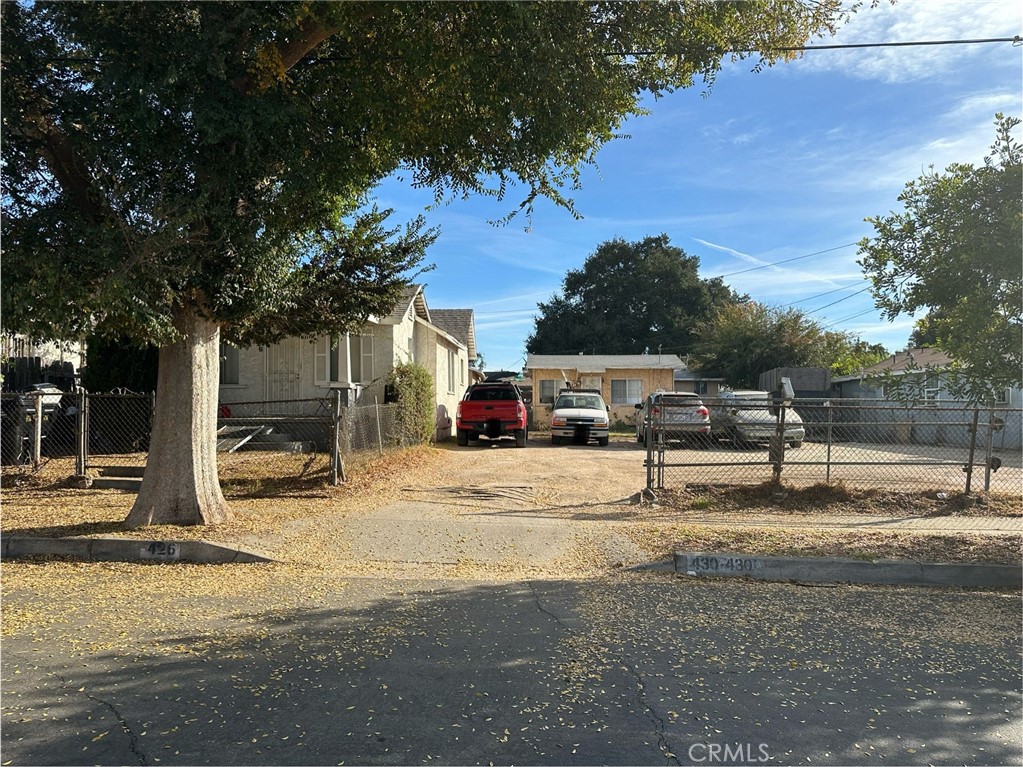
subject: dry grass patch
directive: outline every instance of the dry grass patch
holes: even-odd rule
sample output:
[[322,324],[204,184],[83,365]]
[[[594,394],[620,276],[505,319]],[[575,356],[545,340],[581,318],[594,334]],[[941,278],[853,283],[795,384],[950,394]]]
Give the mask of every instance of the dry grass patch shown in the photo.
[[881,489],[852,489],[841,483],[794,487],[767,482],[759,485],[742,486],[738,485],[690,484],[683,489],[658,491],[658,505],[683,511],[710,510],[722,512],[743,511],[779,513],[787,512],[800,513],[865,514],[892,516],[992,516],[1015,517],[1023,516],[1023,497],[1001,493],[976,493],[969,495],[936,490],[924,491],[896,491]]
[[205,540],[224,542],[276,534],[287,522],[329,514],[355,513],[395,499],[403,485],[415,484],[435,475],[450,457],[443,451],[428,446],[388,452],[381,456],[375,453],[359,455],[347,463],[348,482],[338,487],[328,485],[328,465],[308,464],[308,456],[282,456],[293,464],[282,468],[278,453],[271,468],[259,453],[224,455],[219,465],[223,490],[236,517],[231,522],[214,527],[151,526],[130,532],[120,527],[135,499],[134,493],[115,490],[75,489],[68,486],[68,479],[74,472],[74,459],[55,459],[45,462],[36,472],[18,467],[4,467],[2,477],[2,508],[0,532],[41,537],[110,536],[150,539]]
[[676,551],[697,551],[752,554],[763,556],[807,556],[852,558],[869,560],[884,559],[905,559],[926,562],[959,562],[1019,564],[1023,555],[1023,538],[1018,535],[975,535],[960,533],[953,535],[925,534],[898,532],[859,532],[767,527],[722,528],[696,525],[633,525],[627,535],[655,559],[669,557]]

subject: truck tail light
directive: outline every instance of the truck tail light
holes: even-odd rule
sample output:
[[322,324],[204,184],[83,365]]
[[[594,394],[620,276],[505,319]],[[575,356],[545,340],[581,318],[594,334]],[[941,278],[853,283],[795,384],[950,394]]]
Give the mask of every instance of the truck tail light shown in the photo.
[[461,402],[459,402],[456,407],[456,419],[461,419]]
[[660,410],[658,407],[654,406],[655,407],[652,407],[650,412],[652,416],[656,416],[659,414]]

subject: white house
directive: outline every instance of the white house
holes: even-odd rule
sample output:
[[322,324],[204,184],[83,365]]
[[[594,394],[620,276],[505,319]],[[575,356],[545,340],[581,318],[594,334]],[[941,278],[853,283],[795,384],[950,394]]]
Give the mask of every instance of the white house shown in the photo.
[[315,339],[289,338],[268,347],[236,348],[224,343],[221,355],[220,400],[223,404],[264,401],[305,400],[315,405],[336,390],[343,391],[343,403],[350,406],[384,403],[386,382],[389,374],[396,365],[411,361],[427,369],[434,379],[437,410],[437,439],[450,436],[455,407],[469,381],[469,364],[477,355],[472,309],[429,310],[422,285],[411,285],[406,289],[390,314],[380,318],[372,317],[357,334],[325,335]]

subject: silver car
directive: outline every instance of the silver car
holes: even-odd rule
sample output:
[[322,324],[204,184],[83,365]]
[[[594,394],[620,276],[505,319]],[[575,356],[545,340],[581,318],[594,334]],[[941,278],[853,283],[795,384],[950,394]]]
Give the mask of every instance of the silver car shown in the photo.
[[[761,390],[736,390],[722,392],[719,401],[711,410],[711,422],[716,436],[730,440],[734,445],[769,442],[777,430],[777,418],[773,411],[769,393]],[[784,441],[793,448],[801,447],[805,437],[805,428],[801,417],[795,409],[788,407],[785,412]]]
[[645,445],[648,425],[654,442],[685,441],[708,442],[711,432],[711,424],[709,412],[699,396],[693,393],[657,391],[650,395],[646,403],[636,404],[636,441]]

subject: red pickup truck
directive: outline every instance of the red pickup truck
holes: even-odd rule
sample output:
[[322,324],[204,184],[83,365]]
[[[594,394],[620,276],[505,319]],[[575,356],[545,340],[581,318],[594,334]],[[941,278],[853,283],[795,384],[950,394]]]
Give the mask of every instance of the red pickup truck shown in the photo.
[[467,446],[470,440],[478,440],[482,436],[492,439],[513,436],[517,447],[525,447],[528,434],[528,414],[520,392],[514,384],[501,382],[485,382],[470,386],[457,406],[456,415],[456,441],[459,446]]

